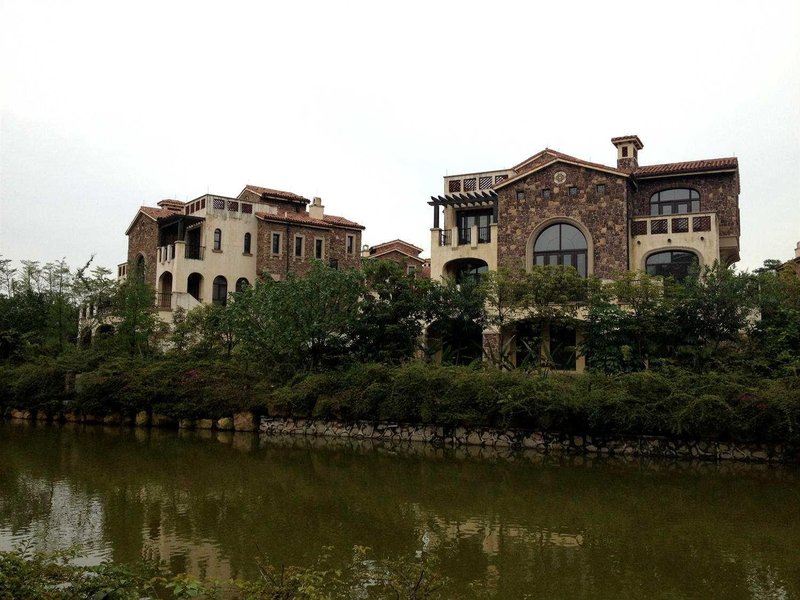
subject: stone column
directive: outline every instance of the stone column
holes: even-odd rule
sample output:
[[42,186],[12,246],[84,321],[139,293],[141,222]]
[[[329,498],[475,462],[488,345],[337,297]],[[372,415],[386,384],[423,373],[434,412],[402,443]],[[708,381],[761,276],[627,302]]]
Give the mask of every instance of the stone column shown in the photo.
[[489,362],[493,364],[499,364],[501,356],[501,349],[502,339],[500,331],[494,326],[483,331],[482,335],[483,357],[484,362]]

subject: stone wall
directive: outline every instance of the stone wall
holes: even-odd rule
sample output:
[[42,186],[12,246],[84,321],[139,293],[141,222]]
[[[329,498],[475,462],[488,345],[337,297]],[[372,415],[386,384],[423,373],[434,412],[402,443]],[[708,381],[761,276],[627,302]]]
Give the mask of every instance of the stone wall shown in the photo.
[[[564,216],[578,223],[588,231],[593,252],[593,274],[603,278],[609,278],[615,273],[628,270],[626,191],[626,178],[605,172],[563,163],[557,163],[498,190],[498,262],[500,267],[525,268],[532,248],[529,244],[532,233],[546,220]],[[562,184],[555,183],[555,174],[564,171],[566,179]],[[577,188],[577,194],[570,197],[568,189],[573,186]],[[543,197],[544,189],[549,189],[551,194],[549,200]],[[597,185],[605,185],[605,192],[597,192]],[[524,192],[524,199],[517,199],[517,192]]]
[[729,460],[766,463],[800,463],[800,449],[776,444],[745,443],[687,440],[653,436],[636,436],[632,437],[584,435],[538,432],[516,429],[501,430],[488,428],[445,427],[436,425],[360,422],[347,423],[299,418],[283,418],[261,417],[259,431],[267,436],[284,435],[317,436],[385,441],[395,443],[421,442],[446,447],[473,446],[487,448],[517,450],[530,450],[547,454],[552,453],[635,457],[640,456],[712,461]]
[[676,188],[688,188],[696,190],[700,195],[700,212],[716,212],[721,236],[739,236],[739,207],[738,202],[739,188],[738,173],[716,173],[667,177],[663,178],[641,179],[637,180],[637,190],[631,192],[634,216],[650,216],[650,198],[654,193],[664,190]]
[[144,256],[145,262],[145,281],[155,289],[156,283],[158,236],[158,226],[155,220],[140,212],[128,234],[128,254],[129,276],[134,273],[137,259],[140,254]]
[[[311,267],[315,250],[315,238],[323,239],[324,255],[323,261],[328,264],[331,259],[338,261],[338,269],[360,268],[361,231],[336,227],[328,229],[309,227],[291,223],[285,224],[259,220],[257,232],[257,272],[276,275],[283,280],[289,272],[301,276],[307,274]],[[278,233],[282,235],[280,255],[273,255],[271,242],[273,233]],[[299,257],[294,256],[294,244],[295,236],[303,236],[303,255]],[[346,235],[354,235],[353,253],[348,255],[346,251]]]

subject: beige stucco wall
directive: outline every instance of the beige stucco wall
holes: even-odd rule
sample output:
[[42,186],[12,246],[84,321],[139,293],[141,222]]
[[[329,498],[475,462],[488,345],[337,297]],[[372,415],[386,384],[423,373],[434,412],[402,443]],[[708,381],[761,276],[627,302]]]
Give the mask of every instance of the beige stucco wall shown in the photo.
[[[686,233],[672,233],[639,235],[635,236],[629,234],[629,270],[645,271],[645,262],[648,256],[659,251],[678,250],[686,250],[693,251],[698,255],[701,267],[709,265],[720,259],[720,253],[718,223],[715,213],[696,213],[687,215],[677,215],[677,217],[689,217],[689,223],[690,231]],[[709,215],[711,218],[711,231],[696,232],[692,231],[693,217]],[[636,218],[635,221],[648,221],[648,232],[651,230],[649,221],[676,217],[676,215],[668,216],[661,215],[650,218]]]
[[[181,306],[188,309],[197,304],[187,293],[187,278],[193,273],[199,273],[203,278],[200,291],[202,303],[211,303],[214,278],[220,275],[226,278],[229,292],[234,292],[237,279],[244,277],[252,284],[257,276],[257,220],[255,214],[248,214],[212,209],[209,202],[207,208],[191,214],[206,218],[201,226],[200,245],[204,247],[202,260],[190,259],[185,258],[185,244],[179,241],[175,243],[175,254],[173,259],[168,246],[160,249],[157,265],[156,291],[161,292],[161,278],[164,272],[172,273],[172,307]],[[214,229],[222,230],[221,248],[218,252],[213,249]],[[244,233],[251,233],[251,254],[247,256],[244,252]],[[166,311],[161,311],[163,319],[167,320]]]
[[477,226],[473,226],[471,236],[472,244],[458,245],[458,232],[456,227],[450,228],[451,242],[449,246],[439,246],[441,229],[431,229],[431,279],[440,280],[444,277],[447,264],[453,260],[467,258],[479,259],[486,262],[490,271],[495,271],[497,267],[497,224],[491,225],[490,243],[477,243]]

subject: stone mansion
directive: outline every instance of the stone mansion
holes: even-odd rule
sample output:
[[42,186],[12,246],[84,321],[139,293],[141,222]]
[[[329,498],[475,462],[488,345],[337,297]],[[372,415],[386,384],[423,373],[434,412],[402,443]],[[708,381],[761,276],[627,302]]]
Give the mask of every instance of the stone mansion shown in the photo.
[[[432,197],[433,225],[431,232],[431,276],[435,279],[449,276],[459,280],[502,267],[530,269],[534,265],[571,265],[581,274],[608,278],[626,270],[639,270],[682,279],[695,264],[702,266],[719,261],[727,266],[739,260],[739,175],[737,158],[717,158],[644,166],[639,165],[639,152],[644,146],[636,134],[611,139],[616,149],[616,167],[593,163],[546,148],[511,168],[445,176],[443,194]],[[484,349],[500,344],[504,332],[486,331],[483,336]],[[561,344],[574,347],[580,342],[575,331],[559,332]],[[574,357],[568,368],[582,368],[582,358]],[[550,344],[548,332],[543,333],[544,346]]]
[[125,278],[131,270],[138,270],[157,292],[157,304],[162,320],[171,321],[171,313],[177,306],[188,310],[203,303],[226,304],[228,293],[253,283],[257,277],[266,274],[277,280],[284,279],[291,273],[302,275],[309,270],[314,258],[336,268],[359,268],[362,225],[344,218],[326,214],[319,198],[311,200],[290,192],[248,185],[235,197],[206,194],[188,202],[168,199],[158,202],[156,207],[141,207],[128,228],[128,260],[118,266],[118,277]]

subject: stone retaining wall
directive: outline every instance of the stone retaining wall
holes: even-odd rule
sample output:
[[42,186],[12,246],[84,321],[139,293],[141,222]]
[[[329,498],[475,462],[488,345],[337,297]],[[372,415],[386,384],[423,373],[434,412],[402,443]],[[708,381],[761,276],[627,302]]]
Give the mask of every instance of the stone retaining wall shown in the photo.
[[239,413],[220,419],[176,420],[143,412],[127,419],[118,415],[97,416],[68,413],[53,416],[29,411],[9,410],[6,416],[15,419],[56,421],[60,422],[145,427],[176,427],[180,429],[215,430],[219,432],[253,432],[257,429],[263,436],[303,436],[362,440],[397,446],[421,442],[435,448],[462,448],[491,449],[506,454],[523,451],[545,454],[562,454],[578,456],[657,457],[701,461],[735,461],[755,463],[800,463],[800,446],[760,443],[742,443],[711,440],[689,440],[657,436],[582,435],[512,429],[449,427],[438,425],[370,422],[366,421],[344,422],[297,418],[257,417],[251,413]]
[[767,463],[800,463],[800,449],[776,444],[722,442],[710,440],[685,440],[655,436],[614,436],[576,435],[508,429],[449,427],[415,424],[359,422],[348,423],[298,418],[283,418],[261,417],[259,432],[268,435],[298,435],[380,440],[396,443],[422,442],[442,447],[476,446],[484,448],[530,450],[542,453],[556,453],[619,456],[642,456],[714,461],[727,460]]

